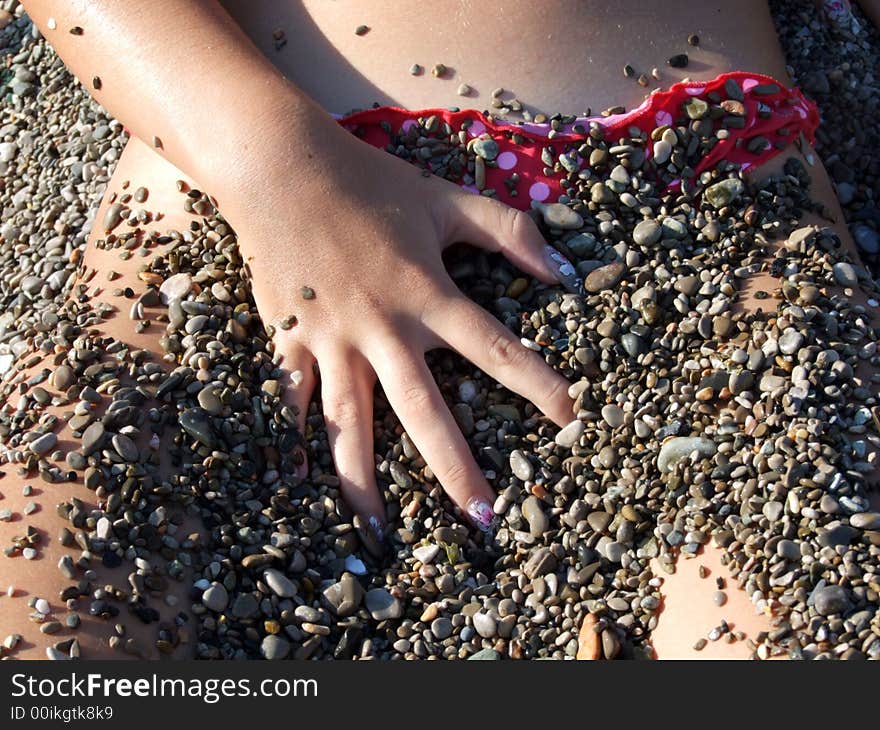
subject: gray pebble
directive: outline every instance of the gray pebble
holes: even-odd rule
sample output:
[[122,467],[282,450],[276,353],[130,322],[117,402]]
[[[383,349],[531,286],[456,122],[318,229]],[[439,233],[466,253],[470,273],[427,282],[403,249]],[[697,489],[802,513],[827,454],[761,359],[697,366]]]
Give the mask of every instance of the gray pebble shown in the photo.
[[437,617],[431,624],[430,629],[435,638],[439,640],[443,640],[451,636],[453,629],[453,624],[447,617]]
[[282,598],[293,598],[297,593],[297,589],[295,584],[285,575],[278,570],[270,568],[264,571],[263,578],[270,589],[278,596]]
[[58,441],[57,435],[51,432],[42,435],[29,444],[29,448],[33,453],[41,456],[47,454],[57,445]]
[[855,287],[858,283],[858,276],[855,268],[852,264],[845,262],[837,262],[832,267],[832,271],[835,281],[840,285],[846,287]]
[[268,660],[281,660],[287,657],[290,651],[290,642],[281,636],[269,634],[262,640],[260,648],[262,656]]
[[226,609],[229,599],[228,593],[225,587],[221,583],[213,582],[211,586],[204,591],[202,595],[202,603],[209,609],[215,612],[220,613]]
[[620,428],[624,423],[624,412],[619,406],[612,404],[604,405],[601,411],[601,414],[606,423],[612,428]]
[[364,599],[365,606],[374,620],[379,621],[398,619],[402,616],[403,610],[403,606],[399,599],[393,596],[385,588],[376,588],[366,592]]

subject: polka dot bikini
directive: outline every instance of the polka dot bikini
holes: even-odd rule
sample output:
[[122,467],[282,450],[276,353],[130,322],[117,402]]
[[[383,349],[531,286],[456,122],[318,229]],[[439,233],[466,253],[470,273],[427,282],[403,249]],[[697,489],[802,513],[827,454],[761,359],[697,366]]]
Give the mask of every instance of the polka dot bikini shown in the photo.
[[[495,142],[484,171],[483,190],[494,190],[494,197],[514,207],[527,210],[533,202],[555,202],[563,192],[559,182],[568,174],[565,170],[549,175],[542,153],[547,144],[551,125],[530,123],[514,124],[490,120],[475,109],[453,112],[443,109],[412,111],[391,107],[381,107],[351,114],[337,120],[347,129],[372,145],[391,151],[403,147],[404,156],[429,171],[453,180],[475,194],[480,192],[475,184],[474,172],[449,159],[444,150],[441,129],[458,134],[462,143],[473,144],[480,140]],[[701,98],[713,103],[738,97],[742,105],[742,120],[739,128],[728,128],[728,137],[719,141],[694,169],[696,176],[724,159],[748,169],[764,163],[800,137],[812,144],[819,119],[816,106],[797,89],[787,89],[769,76],[732,71],[707,82],[676,83],[669,90],[653,92],[641,106],[630,112],[604,117],[579,118],[558,127],[551,142],[558,153],[578,148],[587,135],[591,124],[599,125],[608,141],[632,137],[634,128],[644,132],[649,145],[645,153],[649,160],[652,152],[651,132],[657,127],[679,123],[684,118],[683,105],[689,98]],[[424,155],[414,139],[425,134],[427,121],[438,133],[434,148]],[[574,167],[578,168],[586,162],[578,158]]]

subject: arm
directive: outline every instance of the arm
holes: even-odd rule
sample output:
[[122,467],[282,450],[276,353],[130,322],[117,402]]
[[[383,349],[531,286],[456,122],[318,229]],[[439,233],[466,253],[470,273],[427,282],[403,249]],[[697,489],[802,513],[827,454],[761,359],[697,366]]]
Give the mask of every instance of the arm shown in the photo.
[[[461,294],[444,269],[442,251],[462,240],[503,254],[544,282],[557,281],[564,269],[529,218],[524,214],[435,177],[423,177],[415,167],[354,138],[276,71],[214,0],[26,0],[27,9],[72,70],[104,106],[148,145],[157,136],[156,150],[216,197],[223,214],[233,225],[253,273],[253,294],[263,322],[274,325],[295,313],[298,326],[275,331],[274,344],[288,373],[286,399],[299,410],[301,427],[314,383],[313,364],[319,363],[324,417],[342,492],[351,507],[379,531],[386,514],[376,487],[372,434],[373,387],[377,377],[402,424],[449,495],[482,529],[489,529],[494,498],[424,361],[426,349],[452,347],[564,426],[573,416],[566,381],[495,319]],[[299,293],[305,284],[318,294],[306,301]],[[83,28],[82,36],[68,32],[74,25]]]
[[[326,137],[343,134],[334,121],[290,82],[268,61],[215,0],[153,0],[145,3],[128,0],[95,0],[73,3],[62,0],[25,0],[28,13],[71,70],[99,102],[141,139],[219,198],[234,204],[240,192],[272,170],[288,179],[306,179],[310,165],[309,148],[326,144]],[[291,154],[294,131],[300,154]],[[69,32],[75,26],[83,29],[82,36]],[[49,18],[54,19],[55,30],[49,28]],[[98,76],[100,89],[92,82]],[[223,144],[207,143],[223,139]]]

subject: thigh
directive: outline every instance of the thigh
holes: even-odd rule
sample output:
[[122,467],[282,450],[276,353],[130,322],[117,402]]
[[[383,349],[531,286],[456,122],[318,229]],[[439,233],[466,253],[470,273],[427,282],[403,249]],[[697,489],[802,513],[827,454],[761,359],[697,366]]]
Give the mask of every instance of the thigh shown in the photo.
[[[726,636],[714,641],[702,642],[714,628],[726,622],[734,632],[740,632],[754,641],[760,632],[772,630],[771,613],[757,609],[723,564],[724,550],[711,544],[695,557],[678,559],[674,575],[665,575],[657,562],[654,566],[655,572],[664,578],[662,611],[651,639],[658,658],[748,658],[754,652],[744,640],[729,643]],[[823,220],[812,214],[806,216],[803,223],[830,227],[837,233],[845,250],[855,261],[859,260],[857,247],[851,237],[826,170],[816,154],[808,149],[806,157],[792,147],[753,173],[758,179],[780,174],[787,159],[795,157],[802,161],[811,176],[811,197],[825,207],[834,222]],[[778,280],[767,274],[759,274],[746,281],[739,305],[746,311],[754,311],[763,306],[766,311],[768,301],[755,297],[758,291],[773,292],[778,286]],[[875,371],[864,359],[856,374],[870,384]],[[864,305],[868,297],[859,287],[852,291],[852,301]],[[878,325],[876,310],[871,307],[874,327]],[[875,507],[880,507],[880,499],[876,494],[873,500]],[[869,481],[877,479],[878,473],[868,475]]]
[[[121,565],[85,551],[76,541],[76,532],[95,533],[94,518],[88,513],[107,497],[84,484],[84,471],[78,470],[74,481],[48,483],[35,471],[26,472],[20,464],[8,463],[0,467],[0,508],[11,510],[11,519],[0,522],[0,542],[4,547],[29,534],[36,537],[28,560],[20,551],[3,558],[0,587],[0,639],[17,633],[21,637],[15,649],[5,652],[19,658],[44,658],[48,648],[75,638],[84,658],[111,656],[158,656],[157,643],[160,626],[179,646],[174,653],[186,656],[187,622],[174,622],[180,612],[189,613],[190,576],[169,576],[168,561],[157,553],[151,559],[150,580],[138,584],[145,605],[159,613],[132,611],[129,602],[135,590],[130,579],[134,566],[125,558]],[[87,296],[91,307],[108,306],[114,312],[87,329],[93,343],[121,342],[164,367],[158,342],[164,326],[156,322],[139,334],[128,313],[133,301],[147,286],[137,275],[148,259],[136,256],[124,261],[117,250],[101,250],[96,243],[105,238],[102,223],[111,201],[144,186],[149,192],[144,203],[131,202],[132,208],[149,210],[151,221],[141,226],[146,232],[184,229],[193,218],[183,210],[183,197],[175,182],[186,178],[142,143],[132,139],[122,155],[99,210],[70,297]],[[66,454],[81,447],[67,423],[77,401],[66,401],[50,380],[41,384],[55,399],[39,415],[58,417],[57,446],[41,458],[67,472]],[[45,370],[54,370],[66,357],[63,347],[25,370],[11,370],[4,379],[22,381]],[[162,535],[172,535],[179,543],[199,527],[192,519],[172,509],[170,522],[156,529]],[[91,617],[90,609],[99,591],[117,596],[107,600],[119,610],[115,617]],[[58,504],[81,499],[84,523],[78,528],[62,516]],[[39,623],[33,603],[40,598],[48,602],[49,614]],[[75,534],[69,547],[59,539],[66,528]],[[65,591],[79,584],[81,596],[69,600]],[[17,395],[12,395],[5,409],[16,408]],[[123,222],[115,232],[136,230]],[[114,290],[130,288],[129,296],[114,294]],[[151,451],[144,441],[138,444],[143,454]],[[109,399],[105,395],[97,408],[105,408]],[[160,463],[160,474],[167,474],[167,465]],[[114,355],[105,352],[105,361]]]

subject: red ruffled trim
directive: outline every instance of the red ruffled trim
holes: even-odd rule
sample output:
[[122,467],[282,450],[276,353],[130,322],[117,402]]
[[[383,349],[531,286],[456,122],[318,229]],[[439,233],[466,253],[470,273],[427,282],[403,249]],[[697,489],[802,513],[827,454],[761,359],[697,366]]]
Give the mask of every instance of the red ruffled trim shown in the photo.
[[[629,127],[636,126],[648,135],[657,126],[672,124],[683,116],[681,103],[694,96],[704,97],[715,90],[723,99],[729,98],[723,89],[726,81],[733,80],[742,88],[746,122],[743,129],[730,129],[728,138],[717,143],[694,170],[698,174],[713,167],[723,159],[740,165],[747,170],[767,162],[801,134],[812,144],[819,121],[818,107],[797,88],[789,89],[767,75],[742,72],[724,73],[709,82],[692,81],[676,83],[667,90],[654,92],[635,110],[619,115],[578,119],[574,124],[594,121],[603,127],[607,140],[630,136]],[[442,108],[414,111],[393,107],[383,107],[358,112],[339,119],[339,123],[368,143],[383,149],[389,144],[389,136],[380,125],[387,124],[395,134],[418,119],[434,115],[457,131],[467,119],[471,122],[469,136],[487,133],[499,144],[499,166],[486,168],[486,188],[494,189],[498,199],[512,206],[527,210],[533,200],[554,202],[561,193],[560,178],[544,176],[541,151],[546,142],[549,125],[490,122],[484,114],[475,110],[450,111]],[[553,143],[577,142],[585,136],[574,133],[569,125],[554,136]],[[746,147],[747,142],[758,135],[767,138],[768,145],[762,152],[752,153]],[[779,87],[778,93],[758,96],[750,91],[755,85],[773,84]],[[518,196],[512,198],[504,182],[514,172],[519,173]],[[518,145],[511,138],[511,132],[516,132],[526,140]],[[764,113],[759,115],[759,105],[763,105]]]

